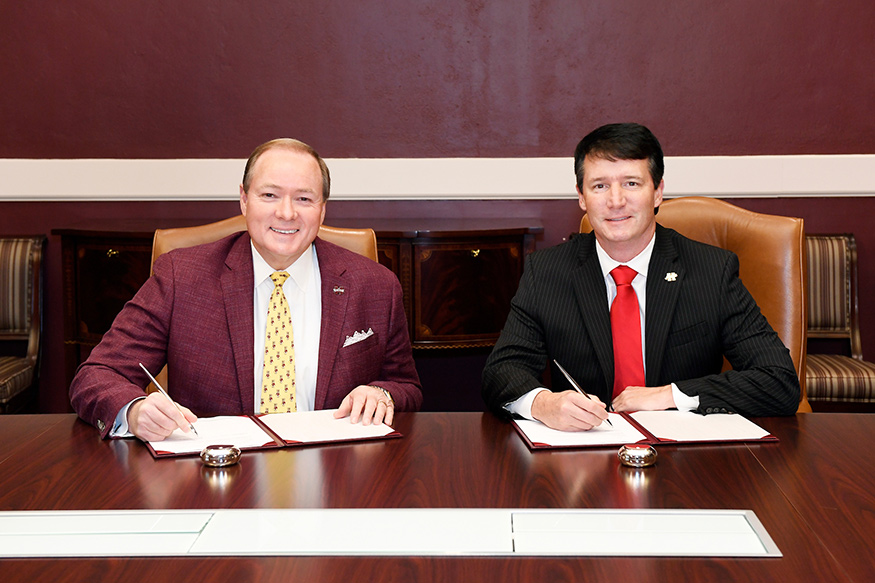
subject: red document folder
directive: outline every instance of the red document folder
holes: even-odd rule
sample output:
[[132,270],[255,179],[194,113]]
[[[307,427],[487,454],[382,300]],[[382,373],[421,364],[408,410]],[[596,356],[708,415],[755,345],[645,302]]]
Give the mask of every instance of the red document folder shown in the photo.
[[208,445],[233,445],[242,450],[253,450],[327,444],[403,437],[400,433],[386,425],[368,426],[350,423],[348,419],[333,419],[333,409],[321,411],[253,416],[249,415],[201,418],[195,424],[199,437],[176,430],[169,438],[163,441],[146,443],[148,449],[156,458],[198,455]]
[[690,412],[668,411],[642,411],[631,413],[610,413],[613,428],[604,423],[593,430],[581,432],[564,432],[550,429],[536,421],[514,420],[513,425],[529,448],[534,450],[564,448],[614,447],[634,443],[648,444],[652,445],[757,442],[778,442],[777,438],[742,416],[730,414],[701,415]]

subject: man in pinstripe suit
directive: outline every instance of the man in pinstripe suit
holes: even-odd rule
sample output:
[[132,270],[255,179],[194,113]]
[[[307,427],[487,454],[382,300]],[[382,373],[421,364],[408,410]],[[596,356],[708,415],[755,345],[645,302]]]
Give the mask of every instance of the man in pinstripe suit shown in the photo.
[[[706,413],[734,412],[750,416],[790,415],[796,411],[801,391],[791,357],[738,277],[738,256],[728,251],[695,242],[657,224],[656,217],[663,193],[663,155],[658,141],[646,127],[636,124],[611,124],[594,130],[579,143],[574,156],[579,204],[588,216],[594,232],[573,237],[569,242],[530,255],[505,326],[483,372],[483,398],[498,415],[515,415],[539,420],[551,427],[564,430],[587,430],[607,419],[606,402],[618,411],[678,408]],[[639,305],[645,386],[627,386],[612,400],[615,373],[610,311],[617,287],[609,271],[624,264],[638,272],[632,283]],[[575,392],[553,362],[558,361],[593,399]],[[549,364],[552,391],[540,378]],[[724,355],[733,369],[720,373]]]

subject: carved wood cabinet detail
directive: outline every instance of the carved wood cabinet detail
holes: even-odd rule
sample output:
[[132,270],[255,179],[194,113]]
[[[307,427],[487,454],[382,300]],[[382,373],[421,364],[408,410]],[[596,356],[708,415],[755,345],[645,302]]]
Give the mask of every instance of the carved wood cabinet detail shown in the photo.
[[539,221],[506,219],[384,219],[370,222],[377,233],[380,262],[390,268],[398,276],[402,286],[413,348],[423,349],[489,346],[494,344],[504,324],[524,266],[525,256],[533,250],[535,235],[544,231]]

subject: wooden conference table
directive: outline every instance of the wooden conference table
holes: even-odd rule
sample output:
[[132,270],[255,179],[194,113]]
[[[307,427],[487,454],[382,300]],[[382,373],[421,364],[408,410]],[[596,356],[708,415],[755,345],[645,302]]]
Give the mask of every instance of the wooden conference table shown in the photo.
[[619,466],[615,448],[530,452],[509,424],[483,413],[399,413],[396,424],[404,439],[247,453],[238,466],[219,472],[202,467],[198,458],[153,459],[142,444],[133,440],[102,441],[96,430],[69,414],[0,417],[0,510],[216,509],[221,508],[566,508],[752,509],[782,552],[782,558],[510,557],[232,557],[9,559],[0,561],[4,581],[291,581],[555,581],[564,580],[657,582],[667,581],[871,581],[875,566],[875,475],[871,452],[875,442],[875,415],[813,414],[754,420],[780,438],[780,443],[708,446],[660,446],[657,466],[640,471]]

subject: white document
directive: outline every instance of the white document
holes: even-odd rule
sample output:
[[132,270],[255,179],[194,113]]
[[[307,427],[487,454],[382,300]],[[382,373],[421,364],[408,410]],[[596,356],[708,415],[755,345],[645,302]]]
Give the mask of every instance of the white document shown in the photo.
[[336,409],[305,412],[270,414],[258,418],[283,440],[289,443],[315,443],[380,438],[395,432],[393,428],[383,424],[366,426],[360,423],[351,423],[349,417],[335,419],[333,415]]
[[619,445],[636,443],[647,438],[622,416],[615,413],[609,413],[609,418],[613,427],[604,422],[600,425],[587,431],[572,432],[562,431],[550,428],[538,421],[526,420],[513,420],[516,424],[536,447],[541,444],[553,447],[591,446],[606,445]]
[[742,416],[735,414],[716,414],[702,415],[691,412],[671,411],[640,411],[629,414],[633,419],[660,440],[667,440],[683,442],[698,442],[747,441],[761,439],[769,435],[767,431]]
[[198,453],[210,445],[232,445],[241,449],[261,447],[265,445],[274,443],[274,439],[268,434],[251,418],[244,416],[221,416],[209,418],[200,418],[194,424],[199,436],[191,432],[185,433],[177,429],[162,441],[153,441],[149,442],[156,452],[165,452],[173,454]]

